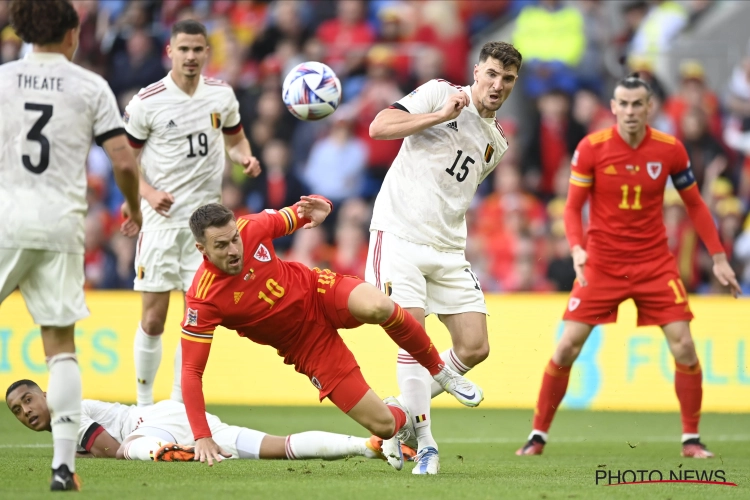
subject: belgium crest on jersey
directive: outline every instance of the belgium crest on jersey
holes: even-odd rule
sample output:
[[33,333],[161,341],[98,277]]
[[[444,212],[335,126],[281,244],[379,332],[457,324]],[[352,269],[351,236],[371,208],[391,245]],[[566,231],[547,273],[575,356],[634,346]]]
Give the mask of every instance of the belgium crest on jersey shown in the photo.
[[485,163],[490,163],[490,161],[493,155],[494,151],[493,145],[489,142],[486,147],[484,155],[484,159]]
[[220,113],[211,113],[210,118],[211,116],[211,123],[213,128],[218,130],[221,126],[221,124]]

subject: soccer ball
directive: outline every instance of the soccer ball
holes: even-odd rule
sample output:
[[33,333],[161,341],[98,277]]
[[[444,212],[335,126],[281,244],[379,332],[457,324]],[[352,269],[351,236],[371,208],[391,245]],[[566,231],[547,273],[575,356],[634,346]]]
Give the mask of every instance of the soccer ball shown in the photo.
[[282,98],[288,109],[298,119],[309,121],[315,121],[326,117],[336,110],[340,102],[342,94],[340,82],[333,70],[325,64],[312,61],[299,64],[291,70],[284,80],[282,88]]

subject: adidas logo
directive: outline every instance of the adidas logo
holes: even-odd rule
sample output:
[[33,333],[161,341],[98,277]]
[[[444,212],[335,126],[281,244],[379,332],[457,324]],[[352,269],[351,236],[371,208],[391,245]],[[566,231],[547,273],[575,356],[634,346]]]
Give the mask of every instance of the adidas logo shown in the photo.
[[177,125],[171,118],[166,127],[167,129],[176,128],[177,126]]
[[58,424],[73,423],[74,423],[72,419],[70,417],[66,416],[61,416],[52,423],[56,425]]
[[604,174],[613,175],[617,175],[617,171],[615,167],[613,167],[615,166],[610,164],[609,166],[605,168],[603,172]]
[[455,121],[447,123],[447,127],[453,129],[454,131],[458,131],[457,122]]

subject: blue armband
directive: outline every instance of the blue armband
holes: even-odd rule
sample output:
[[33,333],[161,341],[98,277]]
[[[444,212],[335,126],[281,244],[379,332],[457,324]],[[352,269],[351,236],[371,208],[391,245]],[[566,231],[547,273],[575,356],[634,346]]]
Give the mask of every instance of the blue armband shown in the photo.
[[685,170],[671,175],[672,182],[677,190],[683,190],[690,187],[696,183],[695,177],[690,166],[688,166]]

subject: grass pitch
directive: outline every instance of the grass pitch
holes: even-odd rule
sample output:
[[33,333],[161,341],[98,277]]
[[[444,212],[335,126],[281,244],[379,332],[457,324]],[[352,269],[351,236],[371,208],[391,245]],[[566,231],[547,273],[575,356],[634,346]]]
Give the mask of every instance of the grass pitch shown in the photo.
[[[517,457],[512,453],[524,442],[529,430],[532,411],[501,410],[433,409],[433,430],[440,445],[441,473],[437,477],[412,476],[410,463],[398,473],[381,461],[356,458],[334,462],[312,461],[226,461],[211,468],[199,463],[153,463],[80,458],[76,467],[84,483],[83,498],[168,498],[339,499],[427,498],[432,499],[523,499],[652,498],[661,499],[750,498],[750,422],[746,414],[705,414],[701,423],[702,439],[718,457],[709,461],[680,458],[680,427],[678,414],[561,411],[552,427],[551,442],[541,457]],[[22,427],[8,411],[0,411],[0,498],[14,499],[47,497],[51,455],[51,434],[34,433]],[[228,423],[245,426],[280,435],[314,429],[365,436],[361,428],[331,407],[247,407],[215,406],[208,409]],[[669,470],[723,471],[726,481],[737,483],[739,487],[672,483],[605,486],[596,484],[596,473],[603,470],[616,474],[618,470],[660,470],[668,480]]]

